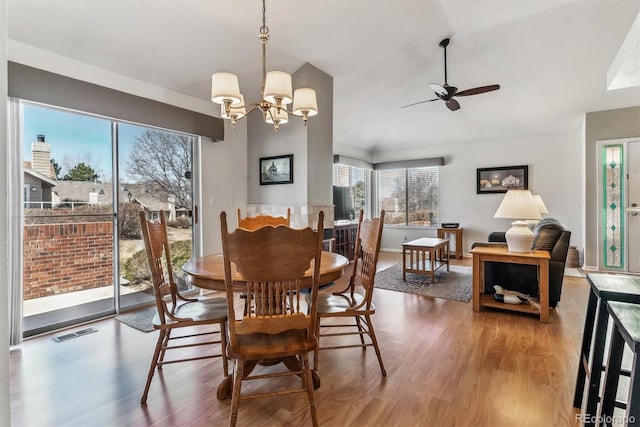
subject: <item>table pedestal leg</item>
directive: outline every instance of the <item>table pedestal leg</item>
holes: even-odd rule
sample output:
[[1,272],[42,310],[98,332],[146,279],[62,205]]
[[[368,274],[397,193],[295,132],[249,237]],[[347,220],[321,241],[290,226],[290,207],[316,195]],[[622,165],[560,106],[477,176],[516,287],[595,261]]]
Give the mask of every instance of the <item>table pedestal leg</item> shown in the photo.
[[[291,371],[298,371],[302,370],[300,363],[296,357],[292,356],[290,357],[286,357],[281,360],[287,368]],[[314,389],[320,388],[321,381],[319,376],[316,371],[312,369],[312,380]]]

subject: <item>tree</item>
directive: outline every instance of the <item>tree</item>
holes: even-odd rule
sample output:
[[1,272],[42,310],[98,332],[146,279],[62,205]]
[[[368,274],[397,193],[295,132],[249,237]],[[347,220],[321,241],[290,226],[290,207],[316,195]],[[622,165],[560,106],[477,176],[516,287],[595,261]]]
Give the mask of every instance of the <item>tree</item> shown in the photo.
[[365,203],[366,199],[366,191],[365,182],[360,180],[361,181],[357,181],[353,188],[354,196],[354,209],[356,213],[361,209],[366,209]]
[[149,194],[165,203],[170,197],[177,208],[191,209],[191,181],[185,177],[186,172],[191,170],[192,137],[185,135],[150,129],[136,138],[132,150],[132,154],[127,163],[127,174],[134,182],[145,185],[150,189],[154,189]]
[[407,201],[408,207],[409,222],[416,221],[430,221],[435,213],[437,213],[439,202],[437,184],[437,168],[423,167],[421,168],[413,168],[408,170],[408,197]]
[[64,175],[63,180],[68,181],[94,181],[98,180],[99,176],[96,172],[94,168],[88,165],[83,162],[80,162],[70,169],[68,173]]
[[62,167],[57,163],[55,159],[51,159],[50,161],[53,166],[53,167],[55,174],[56,179],[59,179],[60,173],[62,169]]
[[100,162],[93,159],[93,156],[91,152],[86,152],[84,153],[77,153],[72,156],[64,156],[60,173],[64,172],[63,180],[80,181],[97,181],[105,175],[100,168]]

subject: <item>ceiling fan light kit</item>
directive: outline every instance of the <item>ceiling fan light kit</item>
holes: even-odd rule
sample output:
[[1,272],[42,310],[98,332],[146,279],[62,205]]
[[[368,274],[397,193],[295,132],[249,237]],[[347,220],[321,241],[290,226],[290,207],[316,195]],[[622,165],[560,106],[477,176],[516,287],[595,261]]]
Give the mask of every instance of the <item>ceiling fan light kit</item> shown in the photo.
[[455,96],[467,96],[480,94],[500,89],[500,85],[496,84],[472,88],[461,91],[458,91],[457,87],[449,85],[447,75],[447,46],[449,45],[450,39],[445,37],[438,45],[444,50],[444,75],[445,83],[442,85],[435,83],[430,83],[429,86],[434,92],[437,98],[421,101],[406,105],[400,108],[404,108],[429,102],[440,100],[444,101],[449,110],[454,111],[460,109],[460,105],[458,101],[452,98]]
[[[316,94],[315,90],[311,88],[299,88],[292,92],[292,78],[290,74],[283,71],[274,71],[266,72],[266,45],[269,39],[269,30],[266,24],[266,0],[262,0],[262,25],[259,31],[259,38],[262,48],[262,86],[261,91],[262,99],[258,102],[245,104],[244,97],[240,92],[238,78],[236,74],[225,72],[217,72],[212,75],[212,88],[211,101],[221,105],[221,118],[230,120],[233,128],[239,120],[256,110],[262,111],[265,122],[273,125],[275,132],[279,130],[279,125],[287,123],[290,115],[301,117],[306,127],[308,118],[318,113]],[[287,106],[293,102],[292,110],[287,110]]]

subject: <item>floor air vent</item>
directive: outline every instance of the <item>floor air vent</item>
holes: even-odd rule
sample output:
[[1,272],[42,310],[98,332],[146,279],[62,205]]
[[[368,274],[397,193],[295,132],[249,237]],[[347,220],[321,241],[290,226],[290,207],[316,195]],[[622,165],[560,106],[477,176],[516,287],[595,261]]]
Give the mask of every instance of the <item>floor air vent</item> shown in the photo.
[[78,337],[92,333],[97,332],[97,329],[93,328],[87,328],[85,329],[79,330],[71,333],[59,336],[54,337],[53,340],[56,342],[61,342]]

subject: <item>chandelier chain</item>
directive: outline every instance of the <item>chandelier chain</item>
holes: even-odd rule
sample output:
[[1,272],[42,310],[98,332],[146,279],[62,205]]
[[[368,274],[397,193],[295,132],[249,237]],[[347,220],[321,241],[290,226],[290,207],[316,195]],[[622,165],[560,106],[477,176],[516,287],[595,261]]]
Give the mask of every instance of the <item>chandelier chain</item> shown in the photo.
[[260,36],[261,40],[264,38],[268,39],[268,34],[269,30],[267,26],[266,25],[266,0],[263,0],[262,15],[262,26],[260,29]]

